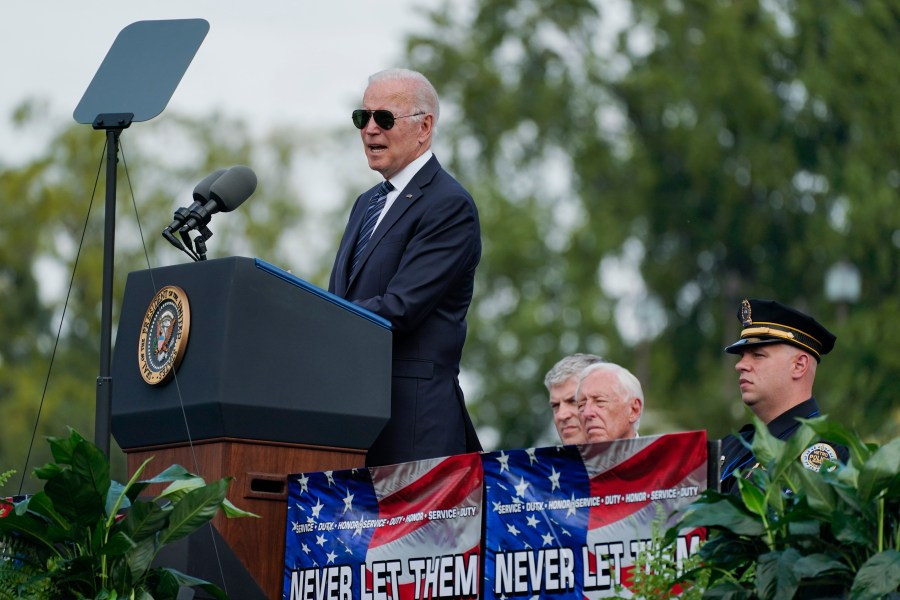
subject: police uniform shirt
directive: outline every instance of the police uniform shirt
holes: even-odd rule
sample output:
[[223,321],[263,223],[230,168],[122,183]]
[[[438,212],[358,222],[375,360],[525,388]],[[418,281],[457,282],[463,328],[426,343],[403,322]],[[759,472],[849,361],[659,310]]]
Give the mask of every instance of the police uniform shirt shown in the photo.
[[[721,493],[729,493],[737,490],[736,481],[734,475],[735,469],[740,469],[744,478],[754,467],[758,466],[754,454],[741,443],[741,438],[752,444],[755,431],[753,424],[742,426],[739,432],[739,437],[731,434],[722,440],[721,475]],[[785,440],[791,437],[799,428],[801,424],[796,418],[811,418],[819,415],[819,409],[816,401],[813,397],[781,414],[767,425],[769,432],[778,439]],[[827,444],[836,452],[838,460],[842,463],[846,463],[849,458],[849,453],[845,447],[833,444]]]

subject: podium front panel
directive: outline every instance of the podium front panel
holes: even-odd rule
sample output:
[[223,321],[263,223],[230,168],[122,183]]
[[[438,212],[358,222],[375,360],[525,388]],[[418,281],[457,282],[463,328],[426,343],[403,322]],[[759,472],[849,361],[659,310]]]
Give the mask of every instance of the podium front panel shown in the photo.
[[[391,331],[385,320],[265,263],[251,258],[233,257],[130,273],[128,277],[113,358],[112,431],[122,449],[218,438],[236,438],[351,448],[368,448],[390,417]],[[155,292],[167,285],[179,286],[187,296],[190,312],[190,335],[174,379],[152,386],[141,377],[138,354],[141,327]]]

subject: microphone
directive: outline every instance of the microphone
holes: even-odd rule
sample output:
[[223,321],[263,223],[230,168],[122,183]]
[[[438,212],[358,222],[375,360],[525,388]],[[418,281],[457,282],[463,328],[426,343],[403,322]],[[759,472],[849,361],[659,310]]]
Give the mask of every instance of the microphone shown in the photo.
[[[200,208],[209,201],[209,189],[213,183],[226,173],[227,169],[218,169],[201,180],[194,188],[193,193],[194,202],[187,208],[183,207],[177,208],[174,214],[174,220],[162,231],[162,236],[174,246],[187,253],[187,249],[174,237],[173,232],[181,228],[188,219],[191,211]],[[182,238],[189,249],[191,245],[189,237],[183,235]]]
[[220,176],[216,178],[210,183],[208,191],[208,201],[198,206],[193,205],[188,211],[188,215],[179,229],[179,233],[184,235],[191,230],[204,226],[209,223],[212,215],[219,212],[229,212],[235,209],[248,199],[256,189],[257,178],[254,172],[248,167],[241,165],[237,165],[228,169]]
[[223,175],[228,169],[218,169],[201,180],[195,187],[193,191],[193,197],[194,201],[188,208],[182,207],[176,209],[174,216],[174,220],[166,227],[165,231],[170,233],[177,230],[183,226],[188,218],[191,211],[196,210],[200,208],[209,201],[209,194],[211,185]]

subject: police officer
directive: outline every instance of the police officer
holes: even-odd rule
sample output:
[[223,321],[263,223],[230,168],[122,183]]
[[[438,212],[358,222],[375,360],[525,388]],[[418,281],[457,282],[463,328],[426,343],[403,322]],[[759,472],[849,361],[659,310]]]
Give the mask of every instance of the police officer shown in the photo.
[[[798,418],[811,418],[819,415],[819,408],[812,392],[817,367],[822,357],[833,349],[836,337],[813,318],[799,311],[772,300],[744,299],[737,313],[743,327],[740,340],[725,348],[726,352],[741,356],[735,366],[739,376],[739,385],[743,402],[765,423],[773,436],[783,440],[793,435],[800,426]],[[746,475],[759,465],[750,450],[744,447],[738,436],[730,435],[722,441],[721,471],[722,475],[721,490],[726,494],[736,487],[735,472],[739,470]],[[825,459],[837,462],[847,462],[848,454],[845,447],[819,441],[808,448],[800,458],[804,466],[816,471]],[[740,437],[752,444],[754,432],[753,425],[745,425],[739,432]]]

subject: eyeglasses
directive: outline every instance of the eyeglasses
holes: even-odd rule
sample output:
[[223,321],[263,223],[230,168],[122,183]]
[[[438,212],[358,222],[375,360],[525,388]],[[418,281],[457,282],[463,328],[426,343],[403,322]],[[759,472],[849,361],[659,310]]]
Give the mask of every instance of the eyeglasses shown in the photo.
[[393,113],[387,110],[373,110],[357,109],[352,112],[352,120],[354,124],[358,129],[362,129],[366,127],[369,121],[370,117],[374,117],[375,122],[377,126],[385,130],[389,130],[393,128],[396,119],[404,118],[426,114],[421,112],[409,115],[399,116],[394,117]]

